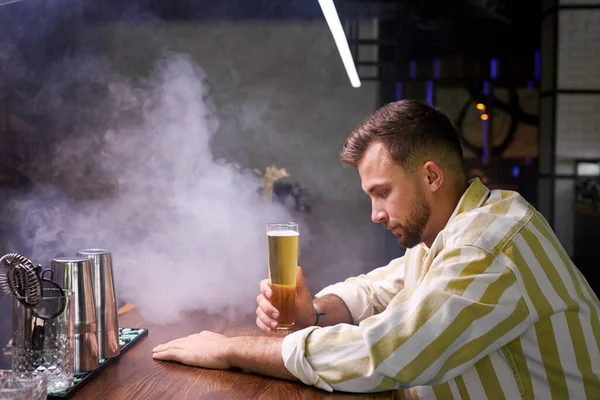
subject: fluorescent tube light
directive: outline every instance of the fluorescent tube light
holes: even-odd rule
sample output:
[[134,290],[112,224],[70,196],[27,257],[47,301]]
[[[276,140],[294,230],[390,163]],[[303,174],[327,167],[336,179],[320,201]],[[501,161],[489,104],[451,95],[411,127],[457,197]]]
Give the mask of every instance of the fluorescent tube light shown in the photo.
[[332,0],[319,0],[319,3],[330,30],[332,34],[352,86],[356,88],[361,86],[360,80],[346,37],[334,4]]
[[14,3],[21,1],[22,0],[0,0],[0,7],[6,5]]

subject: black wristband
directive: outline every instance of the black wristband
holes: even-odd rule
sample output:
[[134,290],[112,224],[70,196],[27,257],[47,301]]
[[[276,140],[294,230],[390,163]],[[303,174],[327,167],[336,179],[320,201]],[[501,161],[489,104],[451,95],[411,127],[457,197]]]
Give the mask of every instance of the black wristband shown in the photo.
[[319,323],[322,316],[326,315],[326,313],[323,313],[319,306],[317,305],[313,302],[313,306],[315,310],[316,314],[315,324],[314,322],[313,326],[318,326]]

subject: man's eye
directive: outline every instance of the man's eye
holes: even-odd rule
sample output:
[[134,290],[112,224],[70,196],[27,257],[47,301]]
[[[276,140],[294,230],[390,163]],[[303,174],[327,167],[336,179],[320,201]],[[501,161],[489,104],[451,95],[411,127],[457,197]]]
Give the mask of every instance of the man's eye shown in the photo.
[[378,197],[383,198],[387,197],[389,193],[388,189],[383,191],[379,191],[377,194]]

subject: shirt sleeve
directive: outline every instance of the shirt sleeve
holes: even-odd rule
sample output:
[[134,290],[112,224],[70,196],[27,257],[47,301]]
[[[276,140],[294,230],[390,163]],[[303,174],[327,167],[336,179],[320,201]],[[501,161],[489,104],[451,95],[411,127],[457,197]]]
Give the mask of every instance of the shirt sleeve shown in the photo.
[[461,374],[480,359],[520,336],[531,324],[529,312],[512,271],[479,248],[468,246],[445,250],[438,255],[420,284],[400,291],[384,311],[364,320],[358,325],[343,324],[324,328],[312,327],[292,333],[284,339],[282,353],[285,365],[290,372],[305,383],[328,391],[371,392],[425,385],[429,386],[440,384]]
[[375,314],[382,312],[387,306],[394,296],[404,288],[405,264],[405,256],[393,260],[387,265],[376,269],[368,273],[347,279],[343,282],[332,285],[325,288],[314,296],[318,298],[330,294],[336,295],[342,299],[348,308],[355,324]]

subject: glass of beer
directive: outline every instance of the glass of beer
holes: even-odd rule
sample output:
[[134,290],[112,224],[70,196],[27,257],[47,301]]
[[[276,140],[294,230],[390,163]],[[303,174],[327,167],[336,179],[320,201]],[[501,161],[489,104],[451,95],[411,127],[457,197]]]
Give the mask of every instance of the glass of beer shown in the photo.
[[267,223],[268,255],[268,260],[269,278],[272,290],[272,294],[271,301],[274,307],[279,311],[278,328],[283,330],[291,329],[295,321],[296,274],[298,261],[299,245],[299,233],[298,224],[293,222]]

